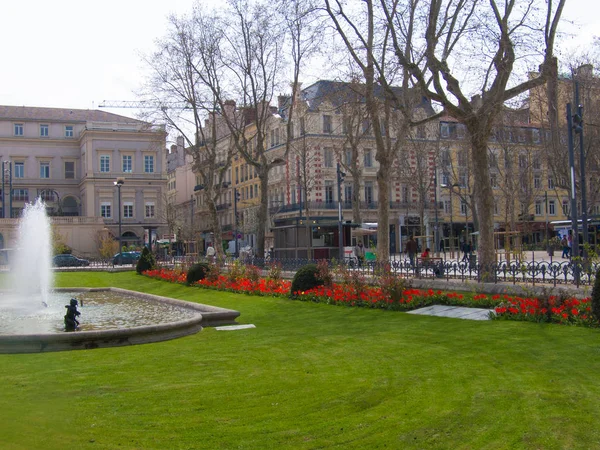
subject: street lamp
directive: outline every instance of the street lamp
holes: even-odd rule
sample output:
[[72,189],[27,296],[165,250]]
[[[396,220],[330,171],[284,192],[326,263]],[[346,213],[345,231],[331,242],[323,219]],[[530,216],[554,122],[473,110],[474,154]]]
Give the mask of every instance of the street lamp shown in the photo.
[[121,207],[121,187],[124,183],[124,178],[120,177],[115,180],[113,184],[117,187],[118,193],[118,207],[119,211],[118,216],[118,230],[119,238],[118,236],[119,246],[119,264],[123,263],[122,262],[122,233],[121,226],[122,228]]
[[454,186],[459,188],[462,186],[458,183],[455,183],[451,185],[441,185],[441,187],[449,189],[450,193],[450,243],[449,243],[451,258],[454,258],[454,249],[453,220],[453,198]]

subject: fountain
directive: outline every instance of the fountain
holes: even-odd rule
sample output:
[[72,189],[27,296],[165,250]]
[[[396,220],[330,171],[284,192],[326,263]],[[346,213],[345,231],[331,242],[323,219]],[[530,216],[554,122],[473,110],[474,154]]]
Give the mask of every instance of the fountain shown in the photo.
[[[0,295],[0,353],[28,353],[119,346],[155,342],[176,338],[196,333],[206,326],[233,324],[240,313],[236,311],[115,288],[87,289],[81,288],[53,289],[53,273],[51,265],[51,227],[44,202],[39,199],[34,203],[27,205],[20,223],[15,258],[11,265],[8,287],[11,288]],[[87,298],[79,311],[76,297]]]

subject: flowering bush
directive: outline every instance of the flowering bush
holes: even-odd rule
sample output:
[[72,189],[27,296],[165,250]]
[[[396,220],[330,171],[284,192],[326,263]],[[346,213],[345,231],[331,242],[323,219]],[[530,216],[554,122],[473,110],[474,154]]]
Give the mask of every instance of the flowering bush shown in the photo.
[[[293,297],[299,300],[346,306],[358,306],[390,310],[405,311],[437,304],[495,309],[491,317],[497,319],[555,323],[593,327],[599,327],[599,322],[593,317],[590,297],[581,299],[552,296],[545,299],[504,295],[466,294],[418,289],[413,289],[404,284],[402,279],[392,280],[390,275],[384,274],[379,277],[380,286],[369,286],[361,279],[349,276],[350,283],[322,285],[307,290],[293,292]],[[236,279],[210,271],[211,276],[194,283],[193,286],[253,295],[288,296],[292,285],[290,281],[274,278],[260,278],[260,270],[254,266],[246,266],[245,276]],[[186,284],[186,273],[182,271],[162,268],[145,271],[144,275],[157,279],[182,284]]]
[[535,298],[512,297],[504,295],[500,304],[495,307],[495,316],[500,319],[519,320],[539,322],[548,322],[595,327],[598,326],[598,321],[593,317],[590,298],[579,299],[573,298],[562,299],[555,296],[551,296],[545,301]]

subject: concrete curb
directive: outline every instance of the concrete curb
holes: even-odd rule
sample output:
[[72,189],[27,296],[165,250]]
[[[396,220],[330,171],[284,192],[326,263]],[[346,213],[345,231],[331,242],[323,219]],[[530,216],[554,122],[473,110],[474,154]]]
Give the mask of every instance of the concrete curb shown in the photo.
[[161,302],[187,309],[192,310],[197,314],[193,318],[164,324],[109,330],[86,331],[67,333],[53,333],[22,335],[0,335],[0,353],[32,353],[102,348],[142,344],[174,339],[197,333],[205,326],[213,327],[218,325],[235,324],[235,319],[241,315],[238,311],[148,294],[117,288],[61,288],[54,290],[60,292],[89,292],[110,291],[134,296],[152,302]]

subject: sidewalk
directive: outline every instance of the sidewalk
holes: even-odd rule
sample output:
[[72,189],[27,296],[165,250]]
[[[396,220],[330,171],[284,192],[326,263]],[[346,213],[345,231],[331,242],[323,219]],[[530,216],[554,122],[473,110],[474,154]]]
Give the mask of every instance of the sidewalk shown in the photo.
[[410,314],[426,315],[433,316],[454,318],[470,320],[490,320],[489,313],[493,311],[492,309],[473,308],[441,305],[435,305],[426,307],[406,312]]

